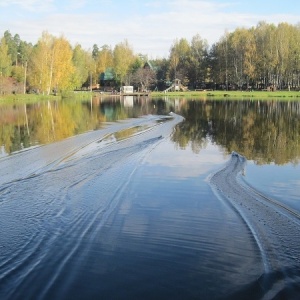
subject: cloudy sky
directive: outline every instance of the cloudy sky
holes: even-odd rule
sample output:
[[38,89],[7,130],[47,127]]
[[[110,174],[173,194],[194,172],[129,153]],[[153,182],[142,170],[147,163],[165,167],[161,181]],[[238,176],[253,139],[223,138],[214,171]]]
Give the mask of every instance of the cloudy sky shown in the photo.
[[5,30],[9,30],[12,35],[19,34],[21,39],[35,44],[44,30],[56,36],[63,35],[73,44],[80,43],[84,49],[91,49],[94,43],[100,47],[105,44],[113,47],[126,39],[133,48],[136,53],[148,54],[149,58],[168,57],[170,47],[176,38],[186,38],[190,41],[193,36],[197,34],[208,41],[210,45],[219,40],[226,30],[231,31],[238,27],[247,27],[256,26],[259,21],[277,24],[281,22],[287,22],[294,25],[300,23],[300,0],[294,0],[166,0],[162,1],[152,0],[67,0],[0,0],[0,34],[3,34]]

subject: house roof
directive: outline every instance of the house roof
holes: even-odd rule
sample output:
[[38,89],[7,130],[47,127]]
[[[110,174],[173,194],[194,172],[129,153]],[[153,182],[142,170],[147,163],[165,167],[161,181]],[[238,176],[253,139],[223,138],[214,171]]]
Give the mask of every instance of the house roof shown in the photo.
[[106,71],[100,74],[100,80],[106,81],[109,80],[114,80],[114,73],[113,68],[107,68]]
[[152,63],[148,60],[147,60],[144,65],[144,68],[148,66],[151,70],[156,70],[157,68],[152,64],[154,63]]

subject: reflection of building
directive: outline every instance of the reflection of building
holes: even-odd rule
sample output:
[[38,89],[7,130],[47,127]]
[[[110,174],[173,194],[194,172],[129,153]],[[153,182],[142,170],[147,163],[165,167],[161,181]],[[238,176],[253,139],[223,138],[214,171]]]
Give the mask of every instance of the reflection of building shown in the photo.
[[133,107],[134,103],[133,100],[133,96],[125,96],[123,97],[124,103],[124,107]]

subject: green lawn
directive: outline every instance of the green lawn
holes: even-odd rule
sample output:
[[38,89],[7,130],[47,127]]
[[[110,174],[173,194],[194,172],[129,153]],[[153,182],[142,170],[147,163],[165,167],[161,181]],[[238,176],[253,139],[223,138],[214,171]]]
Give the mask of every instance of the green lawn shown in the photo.
[[249,92],[243,91],[188,91],[186,92],[166,92],[168,93],[160,92],[152,92],[151,95],[152,97],[161,96],[173,96],[178,97],[178,96],[206,98],[212,97],[217,98],[246,98],[244,99],[254,98],[258,99],[263,98],[263,99],[268,98],[295,98],[300,97],[300,91],[277,91],[273,92],[269,91],[253,91]]
[[1,95],[0,98],[0,103],[24,102],[28,103],[33,102],[35,102],[43,100],[55,100],[64,98],[68,98],[85,99],[92,96],[92,92],[75,92],[71,91],[71,92],[64,93],[63,95],[55,95],[29,94],[17,94]]
[[[243,91],[187,91],[185,92],[152,92],[150,97],[162,97],[166,96],[171,97],[184,97],[202,99],[206,100],[210,98],[219,99],[234,99],[238,100],[243,99],[285,99],[289,100],[296,99],[300,98],[300,91],[277,91],[273,92],[263,91],[253,91],[249,92]],[[18,94],[4,95],[0,96],[0,103],[11,102],[33,102],[43,100],[51,100],[63,98],[67,97],[68,98],[85,99],[93,94],[89,92],[70,92],[63,95],[53,96],[55,95],[48,95],[26,94]]]

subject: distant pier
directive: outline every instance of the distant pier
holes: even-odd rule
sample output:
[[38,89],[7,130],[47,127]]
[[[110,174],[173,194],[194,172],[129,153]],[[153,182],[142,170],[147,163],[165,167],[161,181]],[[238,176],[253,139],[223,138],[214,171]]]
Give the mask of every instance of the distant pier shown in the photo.
[[134,92],[132,93],[120,93],[120,96],[139,96],[137,97],[142,96],[147,96],[152,93],[148,92]]
[[136,96],[138,97],[143,96],[147,96],[151,95],[151,92],[136,92],[130,93],[114,92],[105,92],[98,90],[93,90],[94,93],[100,93],[101,95],[110,96]]

